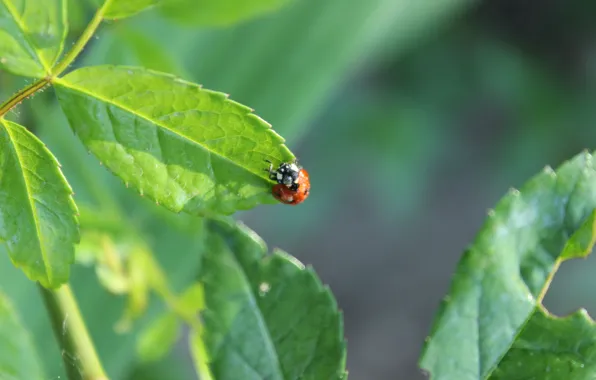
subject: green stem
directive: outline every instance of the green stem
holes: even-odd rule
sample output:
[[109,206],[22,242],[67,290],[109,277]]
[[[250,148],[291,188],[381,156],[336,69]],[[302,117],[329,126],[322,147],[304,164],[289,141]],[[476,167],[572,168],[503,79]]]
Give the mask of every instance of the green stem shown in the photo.
[[91,21],[73,47],[64,57],[61,62],[52,69],[52,75],[38,80],[32,84],[22,89],[6,101],[0,105],[0,119],[13,108],[25,99],[52,82],[57,77],[64,72],[73,61],[77,58],[96,31],[103,20],[105,13],[113,0],[105,0],[104,4],[95,14]]
[[44,87],[50,82],[50,78],[43,78],[33,83],[22,89],[11,97],[6,101],[0,105],[0,119],[13,108],[20,103],[25,99],[32,95],[39,90]]
[[103,5],[96,13],[80,37],[69,52],[64,57],[60,63],[53,68],[52,73],[53,78],[57,77],[65,71],[68,67],[77,57],[82,51],[88,42],[95,33],[97,29],[103,20],[104,15],[108,8],[111,4],[113,0],[105,0]]
[[47,289],[38,285],[50,317],[55,335],[61,347],[64,366],[69,380],[108,380],[96,352],[73,294],[67,283],[58,289]]

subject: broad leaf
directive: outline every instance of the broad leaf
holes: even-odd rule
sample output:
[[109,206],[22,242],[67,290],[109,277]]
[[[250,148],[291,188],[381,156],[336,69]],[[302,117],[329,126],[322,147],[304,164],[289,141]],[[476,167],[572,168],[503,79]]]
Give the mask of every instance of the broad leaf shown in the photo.
[[171,0],[164,3],[160,9],[168,17],[183,24],[200,25],[204,26],[227,25],[246,20],[277,9],[290,2],[292,0],[254,0],[250,1],[240,0],[221,0],[217,1],[207,0]]
[[42,372],[41,367],[30,336],[21,323],[12,306],[6,297],[0,292],[0,379],[13,380],[40,380],[45,378]]
[[72,197],[72,191],[60,170],[58,162],[42,142],[21,126],[5,120],[0,120],[0,238],[5,242],[12,261],[25,272],[30,279],[38,281],[45,287],[57,287],[67,281],[69,277],[70,266],[74,259],[74,244],[80,240],[76,215],[77,209]]
[[55,82],[57,95],[73,129],[90,151],[96,155],[104,165],[142,194],[176,212],[184,211],[190,214],[230,214],[238,210],[249,209],[260,203],[276,203],[270,193],[271,185],[267,177],[265,158],[275,162],[292,160],[293,156],[283,144],[284,140],[271,129],[269,124],[253,114],[251,109],[229,100],[225,94],[202,89],[197,85],[177,79],[169,75],[132,67],[100,66],[80,69]]
[[[306,268],[294,258],[282,252],[266,255],[266,246],[253,232],[244,227],[214,221],[208,223],[209,235],[202,270],[202,280],[205,290],[205,309],[202,314],[204,324],[203,341],[207,357],[203,359],[209,366],[214,378],[219,380],[234,379],[345,379],[345,347],[342,318],[331,292],[322,285],[312,269]],[[198,345],[202,341],[195,338]]]
[[143,361],[155,361],[164,357],[171,349],[178,339],[180,332],[181,324],[177,316],[172,313],[166,313],[151,322],[141,333],[137,342],[137,351],[139,358]]
[[113,0],[110,5],[107,9],[104,15],[104,18],[109,19],[119,19],[132,16],[163,1],[161,0]]
[[42,77],[50,73],[51,69],[62,51],[64,41],[67,33],[66,8],[65,0],[0,0],[0,68],[18,75],[37,77]]
[[459,380],[497,378],[503,379],[526,378],[517,372],[513,377],[512,367],[523,363],[524,371],[533,371],[531,375],[541,379],[584,379],[579,370],[572,375],[559,376],[561,368],[566,366],[569,371],[578,363],[592,368],[596,363],[583,344],[588,341],[577,341],[572,350],[566,351],[570,340],[561,340],[561,334],[567,334],[571,337],[580,335],[588,340],[593,339],[595,326],[580,314],[562,320],[543,314],[541,303],[552,278],[560,263],[571,258],[584,257],[590,253],[595,240],[596,174],[592,156],[585,152],[564,164],[555,172],[548,168],[525,184],[520,191],[512,190],[500,201],[459,263],[449,294],[443,301],[421,359],[421,366],[430,373],[431,378]]

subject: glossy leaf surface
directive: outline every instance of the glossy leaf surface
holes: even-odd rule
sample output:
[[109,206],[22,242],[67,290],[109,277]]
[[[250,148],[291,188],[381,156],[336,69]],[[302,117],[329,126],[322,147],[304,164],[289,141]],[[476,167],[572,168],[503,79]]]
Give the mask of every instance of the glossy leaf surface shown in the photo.
[[311,268],[306,268],[294,258],[280,251],[265,257],[267,248],[255,233],[244,227],[221,222],[208,222],[209,235],[203,265],[202,281],[205,289],[205,309],[202,314],[204,325],[203,339],[210,371],[215,379],[340,379],[345,377],[345,347],[342,318],[330,290],[323,286]]
[[444,299],[422,356],[421,365],[433,378],[459,380],[497,378],[509,379],[526,377],[513,376],[512,367],[522,362],[526,372],[533,368],[533,375],[543,379],[585,379],[578,373],[562,377],[548,371],[567,366],[568,370],[579,363],[585,366],[594,364],[590,354],[584,358],[579,354],[585,341],[578,341],[572,351],[579,355],[553,355],[568,346],[570,341],[558,339],[564,332],[577,337],[580,332],[572,329],[588,331],[585,340],[593,339],[594,325],[580,313],[563,320],[545,315],[541,309],[542,299],[559,264],[566,259],[584,257],[590,253],[595,240],[596,172],[592,155],[584,152],[563,165],[555,172],[548,168],[527,182],[520,191],[512,190],[495,207],[477,236],[460,261],[448,296]]
[[105,19],[119,19],[129,17],[134,15],[163,1],[161,0],[113,0],[108,8],[105,13]]
[[240,0],[222,0],[218,1],[204,0],[171,0],[163,4],[162,10],[165,15],[174,20],[185,24],[206,26],[223,25],[228,25],[246,20],[268,12],[272,12],[292,0],[254,0],[250,1]]
[[41,367],[30,336],[20,321],[13,307],[3,293],[0,293],[0,379],[15,380],[40,380],[45,378],[42,373]]
[[230,100],[224,94],[203,89],[199,86],[168,75],[138,68],[107,66],[80,68],[55,84],[58,97],[73,129],[91,152],[97,156],[104,165],[142,194],[176,212],[184,211],[190,214],[230,214],[238,210],[251,208],[260,203],[275,203],[267,176],[265,158],[277,163],[290,160],[294,157],[283,144],[284,140],[272,130],[268,124],[253,114],[250,109]]
[[79,239],[78,223],[76,218],[77,210],[72,197],[72,190],[62,174],[58,163],[50,151],[34,136],[20,125],[0,119],[0,237],[5,243],[11,259],[15,265],[21,268],[31,280],[38,281],[45,287],[56,287],[66,282],[69,277],[70,266],[74,259],[74,245]]
[[37,77],[42,77],[48,74],[62,51],[67,29],[65,0],[0,0],[0,68],[18,75]]

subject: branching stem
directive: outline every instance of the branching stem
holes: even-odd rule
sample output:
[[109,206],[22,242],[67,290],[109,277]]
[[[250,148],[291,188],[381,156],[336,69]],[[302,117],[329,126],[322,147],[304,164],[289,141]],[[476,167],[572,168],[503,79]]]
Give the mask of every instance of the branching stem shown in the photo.
[[52,70],[52,75],[48,77],[40,79],[19,91],[6,101],[0,104],[0,118],[2,118],[13,108],[24,100],[32,95],[47,85],[52,83],[53,79],[58,77],[67,69],[83,50],[96,31],[103,20],[105,14],[113,0],[106,0],[101,8],[97,10],[94,16],[72,48],[56,66]]

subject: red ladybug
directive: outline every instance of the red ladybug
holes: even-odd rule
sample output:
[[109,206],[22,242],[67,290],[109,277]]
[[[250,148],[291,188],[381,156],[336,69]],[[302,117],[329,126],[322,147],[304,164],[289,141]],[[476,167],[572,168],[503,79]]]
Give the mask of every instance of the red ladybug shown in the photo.
[[264,169],[269,172],[270,178],[278,183],[272,187],[272,194],[276,199],[285,204],[296,205],[301,203],[308,197],[310,190],[310,182],[308,172],[295,162],[291,163],[281,163],[277,170],[273,170],[272,162],[268,161],[270,165],[268,169]]

